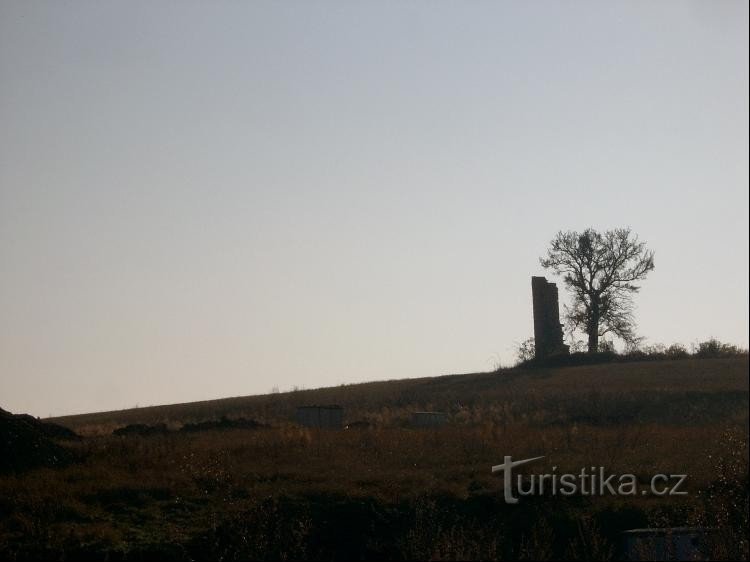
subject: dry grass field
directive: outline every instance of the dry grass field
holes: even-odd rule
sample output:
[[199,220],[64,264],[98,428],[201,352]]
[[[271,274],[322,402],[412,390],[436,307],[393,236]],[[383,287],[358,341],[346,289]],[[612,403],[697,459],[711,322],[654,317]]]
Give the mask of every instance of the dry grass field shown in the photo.
[[[214,559],[530,559],[618,559],[620,532],[635,527],[705,526],[715,528],[718,537],[710,556],[719,559],[748,558],[748,357],[721,359],[690,359],[497,372],[383,382],[65,417],[53,420],[87,437],[71,445],[79,461],[63,468],[44,468],[0,477],[0,553],[7,559],[82,559],[135,560],[157,557],[167,560]],[[564,497],[547,495],[523,498],[517,506],[504,504],[501,478],[489,470],[506,455],[519,459],[542,456],[532,470],[578,473],[583,466],[602,466],[612,473],[632,473],[645,483],[654,473],[687,474],[685,497]],[[335,403],[344,407],[345,422],[368,421],[369,427],[336,431],[299,428],[292,421],[297,405]],[[253,418],[268,428],[178,432],[182,424],[221,418]],[[410,414],[420,409],[449,412],[448,426],[423,431],[409,427]],[[147,437],[111,436],[113,429],[133,423],[163,424],[175,431]]]

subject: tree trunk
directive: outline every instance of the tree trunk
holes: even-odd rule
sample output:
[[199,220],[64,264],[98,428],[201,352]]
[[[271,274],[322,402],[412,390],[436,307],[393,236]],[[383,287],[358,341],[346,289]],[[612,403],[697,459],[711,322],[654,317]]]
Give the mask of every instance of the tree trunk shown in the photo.
[[598,331],[600,319],[599,308],[599,301],[598,296],[592,296],[591,301],[591,306],[588,330],[588,353],[591,354],[597,353],[598,349],[598,345],[599,335]]

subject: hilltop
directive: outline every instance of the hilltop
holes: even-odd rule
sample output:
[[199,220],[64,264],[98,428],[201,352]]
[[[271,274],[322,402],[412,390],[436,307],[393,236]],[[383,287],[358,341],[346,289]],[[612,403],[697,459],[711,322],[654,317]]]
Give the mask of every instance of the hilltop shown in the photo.
[[589,365],[541,369],[511,369],[494,372],[382,381],[272,394],[258,395],[58,417],[49,419],[83,434],[104,434],[126,424],[165,424],[176,426],[224,417],[246,417],[277,426],[292,422],[296,406],[308,404],[337,404],[345,407],[345,422],[367,420],[379,426],[396,427],[406,424],[413,410],[438,410],[448,412],[456,425],[478,421],[508,424],[524,420],[544,425],[577,422],[608,424],[625,421],[656,422],[676,424],[698,423],[727,416],[747,405],[748,389],[748,355],[739,357],[718,359],[689,359]]

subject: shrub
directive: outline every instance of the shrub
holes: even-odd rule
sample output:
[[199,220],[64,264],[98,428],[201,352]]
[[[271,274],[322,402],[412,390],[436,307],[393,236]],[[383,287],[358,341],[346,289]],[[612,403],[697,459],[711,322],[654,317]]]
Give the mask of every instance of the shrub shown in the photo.
[[531,361],[535,358],[535,339],[532,337],[530,337],[525,340],[516,346],[516,355],[518,363],[525,363]]
[[690,355],[687,350],[682,344],[674,343],[665,350],[665,354],[667,358],[672,359],[682,359],[686,358]]
[[747,353],[747,350],[743,350],[736,345],[724,343],[714,338],[712,338],[706,341],[697,343],[694,347],[693,356],[700,358],[710,358],[731,357]]
[[603,353],[612,353],[616,352],[615,346],[613,341],[609,340],[603,340],[599,344],[598,352]]

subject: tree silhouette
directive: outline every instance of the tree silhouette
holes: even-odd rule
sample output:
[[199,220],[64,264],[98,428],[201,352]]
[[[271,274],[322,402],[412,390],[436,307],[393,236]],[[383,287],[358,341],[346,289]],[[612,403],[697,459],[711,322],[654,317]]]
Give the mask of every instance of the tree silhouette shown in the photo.
[[654,253],[627,228],[615,229],[600,233],[589,227],[582,234],[574,231],[559,232],[551,242],[546,257],[540,258],[541,265],[562,276],[565,285],[573,294],[572,304],[566,308],[566,319],[571,330],[580,329],[588,335],[588,353],[596,353],[599,347],[599,338],[608,333],[614,334],[630,345],[637,341],[633,311],[633,296],[640,288],[636,282],[644,279],[654,267]]

